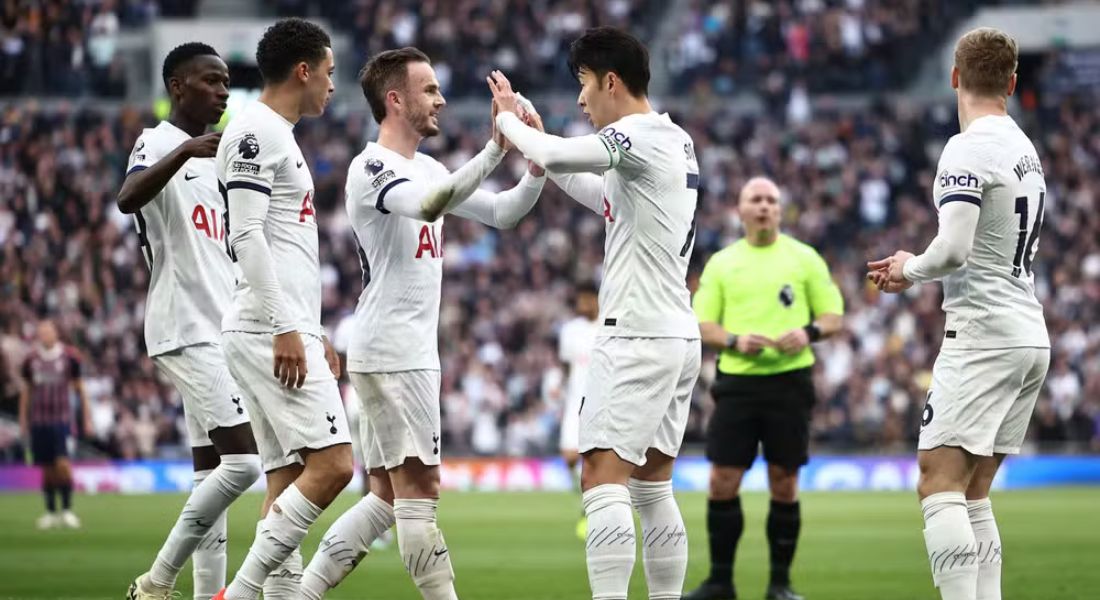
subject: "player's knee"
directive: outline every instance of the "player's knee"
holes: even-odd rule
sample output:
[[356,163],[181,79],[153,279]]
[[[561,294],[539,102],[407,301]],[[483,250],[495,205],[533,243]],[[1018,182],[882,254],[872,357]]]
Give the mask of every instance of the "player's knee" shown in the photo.
[[232,491],[238,494],[242,493],[254,484],[262,474],[262,466],[259,456],[254,454],[244,454],[240,455],[224,455],[220,467],[225,474]]

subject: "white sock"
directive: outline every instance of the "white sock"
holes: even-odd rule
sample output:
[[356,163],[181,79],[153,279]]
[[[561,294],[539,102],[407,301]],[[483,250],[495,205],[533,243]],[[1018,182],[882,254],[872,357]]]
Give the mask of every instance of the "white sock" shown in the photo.
[[226,590],[225,599],[255,600],[269,574],[285,561],[300,544],[310,527],[323,511],[303,495],[295,484],[291,484],[274,502],[266,517],[260,522],[257,535],[242,566]]
[[186,562],[231,503],[253,484],[261,473],[260,458],[253,454],[222,455],[220,465],[213,470],[194,487],[177,521],[157,556],[149,572],[149,582],[155,586],[168,589],[174,587],[176,578]]
[[454,584],[454,576],[448,548],[436,523],[437,499],[396,499],[393,507],[397,527],[399,548],[406,568],[424,600],[457,600]]
[[628,487],[617,484],[602,484],[582,493],[582,502],[587,519],[586,556],[588,574],[593,600],[626,600],[630,578],[634,564],[636,550],[634,524]]
[[371,544],[395,524],[394,508],[374,494],[368,494],[339,517],[325,533],[320,545],[303,574],[300,594],[308,600],[320,600],[327,591],[337,586],[361,561],[369,552]]
[[943,600],[976,600],[978,572],[975,536],[968,516],[965,495],[960,492],[941,492],[927,497],[921,503],[925,524],[924,535],[934,582],[939,589]]
[[989,497],[978,500],[967,501],[969,519],[978,545],[976,558],[978,566],[977,600],[1001,600],[1002,544]]
[[674,497],[671,481],[644,481],[631,478],[628,483],[632,505],[639,513],[642,531],[643,563],[650,600],[680,600],[688,562],[688,552],[687,537],[681,513]]
[[263,585],[263,599],[268,600],[298,600],[301,596],[301,582],[303,575],[303,559],[299,548],[295,548],[282,564],[275,568],[266,578]]
[[225,586],[227,559],[227,519],[228,511],[225,510],[201,541],[192,555],[194,590],[194,600],[209,600]]

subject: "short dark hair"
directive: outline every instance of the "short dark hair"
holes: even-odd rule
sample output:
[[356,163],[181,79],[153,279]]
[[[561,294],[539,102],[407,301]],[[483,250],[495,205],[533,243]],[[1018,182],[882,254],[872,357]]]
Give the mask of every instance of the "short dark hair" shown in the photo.
[[386,115],[385,95],[388,90],[405,85],[408,72],[407,64],[414,62],[432,63],[425,53],[414,47],[404,48],[384,51],[370,58],[360,72],[359,77],[360,84],[376,122],[381,123]]
[[219,55],[212,47],[204,43],[198,42],[189,42],[178,46],[171,50],[164,60],[162,68],[162,78],[165,88],[169,89],[169,79],[176,75],[178,69],[192,59],[199,56],[213,56],[218,57]]
[[611,27],[598,27],[589,29],[570,45],[568,64],[573,76],[577,77],[581,69],[587,69],[602,79],[608,72],[615,72],[625,85],[630,93],[636,96],[647,96],[650,75],[648,50],[639,40],[627,32]]
[[302,62],[315,66],[321,62],[326,55],[326,49],[331,47],[330,36],[320,27],[301,18],[289,18],[280,20],[266,30],[257,47],[256,58],[259,69],[265,83],[280,83],[286,80],[294,66]]
[[574,296],[576,297],[586,293],[597,296],[599,295],[599,289],[597,284],[594,281],[586,280],[576,284],[574,291]]

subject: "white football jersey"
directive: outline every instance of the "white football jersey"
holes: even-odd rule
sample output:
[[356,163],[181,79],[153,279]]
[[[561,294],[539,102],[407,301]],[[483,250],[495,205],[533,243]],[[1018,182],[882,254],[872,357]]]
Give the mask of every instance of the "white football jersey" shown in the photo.
[[[313,203],[313,180],[293,133],[293,125],[265,104],[257,101],[249,105],[227,125],[219,145],[216,162],[219,185],[225,199],[231,189],[242,188],[268,194],[270,201],[264,231],[281,291],[293,324],[298,332],[321,337],[323,333],[321,322],[321,285],[318,245],[318,235]],[[250,288],[242,275],[233,296],[233,301],[223,320],[223,331],[270,333],[275,329],[262,308],[260,299]],[[227,218],[225,236],[229,235],[233,225]]]
[[1032,262],[1037,252],[1046,201],[1046,185],[1040,160],[1033,144],[1010,116],[984,116],[972,122],[965,132],[953,136],[945,147],[939,162],[933,194],[936,208],[953,201],[969,202],[981,208],[971,253],[965,265],[943,279],[946,332],[943,347],[986,349],[1029,346],[1049,348],[1049,339],[1041,305],[1035,295]]
[[578,403],[584,392],[591,355],[597,329],[597,321],[591,321],[582,316],[578,316],[563,324],[559,336],[559,357],[562,362],[569,365],[569,371],[566,392],[568,401]]
[[[192,158],[175,174],[157,196],[133,215],[142,252],[150,270],[150,281],[145,311],[145,339],[150,357],[199,343],[219,343],[223,313],[230,300],[235,282],[235,269],[225,252],[224,201],[218,191],[214,158]],[[154,128],[145,129],[136,142],[128,162],[127,175],[152,166],[192,137],[166,120]]]
[[664,114],[651,113],[629,115],[602,129],[599,134],[611,157],[611,169],[604,173],[604,213],[606,234],[603,278],[599,292],[601,336],[699,338],[699,327],[691,308],[686,278],[695,236],[695,214],[698,196],[699,170],[691,137]]
[[356,238],[363,274],[363,288],[355,312],[356,323],[348,353],[348,370],[362,373],[389,372],[419,369],[440,369],[438,350],[438,326],[442,281],[443,254],[442,249],[443,217],[431,223],[390,213],[385,207],[386,195],[395,187],[410,181],[437,181],[448,176],[448,169],[430,156],[418,153],[411,160],[372,141],[350,164],[346,187],[346,207]]

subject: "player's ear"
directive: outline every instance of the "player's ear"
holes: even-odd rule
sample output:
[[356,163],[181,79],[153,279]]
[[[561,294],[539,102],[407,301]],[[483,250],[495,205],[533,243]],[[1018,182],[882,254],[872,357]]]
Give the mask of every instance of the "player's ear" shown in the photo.
[[295,66],[294,70],[294,74],[298,80],[304,83],[307,82],[310,76],[310,68],[307,62],[303,61]]
[[1017,82],[1018,81],[1016,72],[1011,77],[1008,84],[1006,92],[1006,96],[1012,96],[1016,88]]
[[951,73],[951,85],[952,89],[959,89],[959,70],[957,66],[953,66]]

